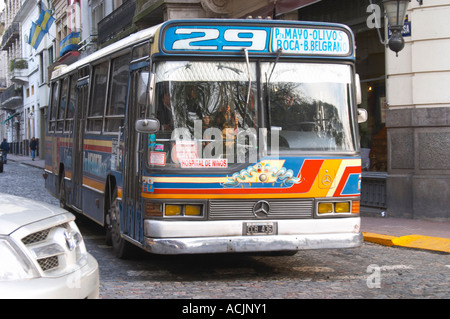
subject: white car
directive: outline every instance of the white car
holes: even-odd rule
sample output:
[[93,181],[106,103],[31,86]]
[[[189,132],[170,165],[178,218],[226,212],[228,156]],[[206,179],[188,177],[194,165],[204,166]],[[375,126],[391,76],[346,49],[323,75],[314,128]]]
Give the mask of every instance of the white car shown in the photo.
[[59,298],[99,298],[99,274],[98,263],[87,251],[81,234],[76,224],[74,215],[59,207],[24,198],[0,193],[0,298]]

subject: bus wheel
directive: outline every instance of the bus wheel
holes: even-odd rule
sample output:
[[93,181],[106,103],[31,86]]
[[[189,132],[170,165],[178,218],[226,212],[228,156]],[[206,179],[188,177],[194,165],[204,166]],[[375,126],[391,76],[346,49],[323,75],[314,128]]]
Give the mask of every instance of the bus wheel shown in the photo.
[[132,255],[132,245],[123,238],[121,234],[120,219],[120,211],[117,196],[117,189],[114,189],[110,198],[110,203],[108,208],[108,212],[106,217],[107,227],[107,242],[110,242],[112,244],[113,250],[117,257],[124,259],[130,258]]

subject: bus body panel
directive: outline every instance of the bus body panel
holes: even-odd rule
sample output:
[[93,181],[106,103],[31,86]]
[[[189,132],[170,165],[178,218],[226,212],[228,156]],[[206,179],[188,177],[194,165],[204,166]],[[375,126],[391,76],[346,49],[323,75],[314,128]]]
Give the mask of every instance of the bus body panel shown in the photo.
[[276,159],[264,159],[253,165],[229,175],[208,175],[206,170],[201,178],[196,175],[181,175],[144,177],[143,181],[149,186],[143,188],[143,198],[202,198],[206,199],[219,198],[257,198],[261,197],[270,198],[289,198],[344,197],[360,195],[360,188],[361,160],[357,158],[335,158],[331,159],[307,157],[288,157]]
[[[61,109],[64,105],[58,92],[53,92],[45,149],[46,188],[66,206],[84,214],[101,225],[106,225],[105,217],[110,205],[113,187],[116,191],[122,237],[153,253],[167,254],[289,250],[356,247],[361,244],[359,209],[361,162],[358,146],[354,150],[339,152],[288,152],[277,156],[258,156],[257,162],[211,169],[212,161],[206,160],[186,162],[183,170],[155,168],[148,163],[147,135],[134,132],[134,124],[143,114],[136,104],[137,81],[143,80],[149,67],[153,72],[158,61],[199,60],[200,55],[212,62],[234,59],[245,64],[245,51],[253,61],[274,61],[281,57],[282,61],[350,65],[354,74],[355,52],[353,34],[348,27],[339,24],[252,20],[201,19],[171,21],[136,33],[54,73],[52,82],[59,91],[64,80],[72,76],[77,83],[76,97],[77,111],[72,118],[65,118],[65,125],[73,120],[74,132],[58,131],[58,114],[53,112],[55,105]],[[119,84],[124,92],[120,105],[121,115],[107,113],[115,79],[111,74],[115,57],[130,54],[126,80]],[[96,107],[91,100],[96,88],[95,67],[108,60],[104,101],[105,109],[93,117],[91,110]],[[172,205],[184,207],[191,204],[200,208],[201,216],[178,216],[152,215],[154,207]],[[264,109],[261,75],[257,75],[259,87],[255,89],[255,102],[260,111]],[[357,140],[356,110],[350,109],[349,113],[352,138]],[[106,132],[107,120],[115,121],[114,115],[123,121],[114,131]],[[102,127],[93,134],[88,121],[101,123]],[[349,104],[354,104],[353,81],[349,86]],[[265,116],[262,111],[258,115],[257,125],[264,126]],[[341,203],[348,204],[348,210],[338,211],[334,208]],[[257,205],[267,205],[260,215]],[[239,72],[245,74],[250,71],[245,67]]]

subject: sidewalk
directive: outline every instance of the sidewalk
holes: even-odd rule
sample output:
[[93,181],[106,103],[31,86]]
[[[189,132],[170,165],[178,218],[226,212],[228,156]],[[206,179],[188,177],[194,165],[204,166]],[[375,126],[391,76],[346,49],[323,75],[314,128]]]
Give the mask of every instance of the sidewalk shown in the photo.
[[35,167],[44,169],[45,165],[45,161],[44,160],[37,157],[36,157],[34,161],[31,158],[31,156],[23,156],[11,154],[8,154],[7,157],[7,161],[19,162],[25,165],[27,165]]
[[[450,222],[445,222],[418,220],[384,217],[371,217],[361,216],[361,229],[365,241],[388,246],[395,246],[436,251],[450,253]],[[31,160],[31,157],[27,157],[8,154],[8,161],[12,161],[39,168],[44,168],[44,160],[39,159]]]
[[444,222],[408,219],[397,218],[367,217],[362,216],[361,219],[361,229],[363,233],[365,242],[366,241],[388,246],[395,246],[429,250],[450,253],[450,222]]

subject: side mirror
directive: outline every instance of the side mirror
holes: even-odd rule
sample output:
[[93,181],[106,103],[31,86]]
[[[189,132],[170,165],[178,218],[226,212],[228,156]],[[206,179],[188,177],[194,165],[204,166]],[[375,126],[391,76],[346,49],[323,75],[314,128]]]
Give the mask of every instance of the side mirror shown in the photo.
[[158,119],[151,118],[149,119],[141,119],[136,121],[135,126],[136,131],[142,133],[155,133],[159,130],[160,126],[160,123]]
[[360,78],[359,74],[355,74],[355,78],[356,96],[356,101],[357,105],[363,104],[362,103],[362,96],[361,85]]
[[366,122],[368,118],[368,114],[367,110],[362,108],[358,108],[357,110],[358,114],[358,123],[362,123]]

